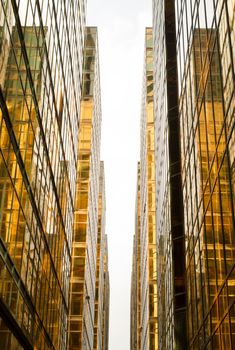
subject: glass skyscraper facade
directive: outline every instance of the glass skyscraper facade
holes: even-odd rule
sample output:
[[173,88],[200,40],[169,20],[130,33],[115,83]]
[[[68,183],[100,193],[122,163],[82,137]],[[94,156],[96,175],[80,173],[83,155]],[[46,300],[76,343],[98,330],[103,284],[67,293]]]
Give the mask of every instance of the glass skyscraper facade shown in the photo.
[[103,338],[106,338],[107,330],[107,325],[105,311],[106,313],[106,307],[109,302],[109,298],[106,294],[106,288],[109,289],[107,279],[108,279],[107,260],[107,238],[105,234],[105,214],[106,210],[105,195],[105,185],[104,168],[104,164],[102,161],[100,164],[99,195],[98,208],[98,230],[96,260],[96,280],[95,303],[95,308],[94,331],[94,340],[93,349],[96,350],[108,349]]
[[[70,283],[70,304],[69,327],[69,349],[78,350],[108,349],[108,314],[109,294],[108,273],[107,246],[105,231],[105,197],[104,164],[100,160],[101,114],[100,80],[99,71],[98,33],[96,27],[86,27],[85,34],[81,109],[79,129],[78,162],[77,167],[76,196],[74,210],[74,227],[72,253],[72,267]],[[103,334],[105,338],[105,346],[103,346]]]
[[[188,339],[188,349],[206,348],[211,349],[233,349],[235,342],[235,311],[234,306],[235,284],[235,267],[234,174],[234,110],[235,106],[234,63],[234,35],[235,1],[218,1],[217,3],[205,4],[201,2],[195,6],[194,14],[190,9],[178,4],[177,13],[182,13],[177,18],[177,56],[179,69],[180,109],[182,163],[185,227],[186,253],[187,313]],[[190,20],[184,30],[179,23],[185,21],[186,16],[196,19],[192,28],[189,32]],[[183,44],[187,32],[187,45]]]
[[69,310],[69,281],[71,262],[71,252],[73,229],[73,214],[76,179],[76,171],[78,148],[78,133],[82,77],[83,43],[86,6],[82,0],[72,2],[52,1],[7,1],[1,1],[0,8],[0,173],[0,344],[1,349],[67,349],[68,314]]
[[[99,324],[98,329],[100,349],[108,349],[109,289],[107,250],[107,238],[104,231],[105,205],[103,164],[100,159],[101,114],[97,28],[84,28],[86,4],[82,1],[68,2],[37,2],[25,1],[18,4],[14,1],[2,1],[0,8],[0,212],[0,349],[93,349],[97,245],[98,232],[102,232],[102,246],[99,264],[102,268],[97,276],[100,280],[99,307]],[[99,184],[100,167],[102,176]]]
[[108,350],[109,348],[109,321],[110,299],[110,280],[109,275],[108,248],[108,237],[105,233],[104,240],[103,250],[104,249],[103,261],[102,265],[103,265],[104,280],[103,285],[101,289],[101,293],[103,294],[102,299],[103,297],[103,302],[104,303],[100,304],[102,317],[103,321],[102,320],[102,325],[100,325],[98,329],[98,334],[102,328],[102,350]]
[[140,234],[140,162],[138,162],[137,173],[137,184],[136,197],[135,220],[135,234],[133,238],[133,250],[132,263],[131,286],[131,291],[130,312],[130,349],[133,350],[141,349],[141,334],[142,336],[141,327],[141,274],[140,251],[141,247]]
[[[154,258],[156,263],[157,307],[157,349],[233,349],[235,345],[235,220],[234,212],[235,180],[234,172],[235,146],[235,14],[235,1],[195,1],[153,0],[153,74],[154,92],[153,96],[154,126],[156,197],[156,253]],[[138,324],[138,258],[141,262],[141,274],[144,270],[144,255],[138,254],[138,225],[136,225],[133,253],[131,320],[131,350],[142,349],[145,343],[145,323]],[[149,167],[144,169],[140,161],[140,188],[139,193],[141,206],[139,223],[141,232],[148,227],[144,220],[148,197],[143,189],[148,178]],[[143,310],[146,286],[141,278],[141,310]],[[142,161],[145,157],[143,147],[145,142],[142,123]],[[140,251],[144,251],[146,243],[140,238]],[[138,210],[136,206],[136,222],[138,223]]]
[[133,243],[132,264],[131,284],[130,303],[130,349],[135,350],[137,349],[138,326],[138,304],[137,306],[138,290],[137,269],[139,268],[137,267],[138,261],[138,254],[137,235],[135,234],[133,238]]
[[186,349],[186,300],[185,277],[185,255],[183,203],[181,172],[180,135],[178,112],[178,92],[175,29],[175,22],[174,1],[153,1],[154,74],[154,111],[156,179],[156,225],[157,247],[157,268],[158,308],[159,349]]
[[141,134],[141,148],[140,171],[140,255],[141,277],[141,324],[142,340],[141,349],[157,349],[158,345],[157,314],[157,291],[156,280],[157,276],[156,255],[156,210],[155,191],[156,187],[155,178],[155,162],[154,125],[153,102],[153,41],[152,28],[146,28],[145,35],[145,54],[142,105]]
[[[156,222],[155,181],[154,130],[153,107],[153,45],[152,28],[146,28],[145,41],[144,75],[143,80],[142,107],[141,130],[141,158],[139,166],[139,183],[137,191],[136,222],[136,232],[134,240],[134,253],[132,281],[133,307],[132,313],[133,321],[134,338],[132,341],[135,346],[139,346],[143,350],[158,349],[157,312],[157,287],[156,280],[157,276],[156,243]],[[141,343],[138,329],[139,327],[141,331]],[[137,312],[140,306],[140,313]]]
[[234,61],[235,55],[234,38],[235,1],[163,1],[153,0],[154,71],[154,110],[155,132],[156,182],[156,213],[158,308],[159,349],[233,349],[235,344],[234,333],[234,263],[235,238],[234,201],[234,153],[235,126],[234,111],[235,106]]

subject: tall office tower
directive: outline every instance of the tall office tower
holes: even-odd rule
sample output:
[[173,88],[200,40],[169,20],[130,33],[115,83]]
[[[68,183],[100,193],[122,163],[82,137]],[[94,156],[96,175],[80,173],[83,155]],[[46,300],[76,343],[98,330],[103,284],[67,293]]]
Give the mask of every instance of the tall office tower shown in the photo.
[[[234,174],[235,104],[235,81],[234,71],[235,65],[234,38],[235,1],[219,1],[216,8],[213,3],[209,4],[201,1],[196,5],[194,14],[196,21],[191,22],[191,10],[179,5],[177,23],[185,23],[185,18],[189,16],[190,20],[185,28],[178,25],[177,39],[179,70],[180,106],[183,190],[185,209],[186,258],[187,304],[188,338],[188,349],[234,349],[235,339],[235,220],[234,216],[235,192]],[[187,40],[184,35],[189,32]]]
[[69,348],[75,350],[84,350],[93,349],[94,318],[96,278],[96,250],[98,226],[98,209],[100,162],[100,145],[101,111],[98,45],[97,27],[87,27],[85,33],[85,39],[82,92],[81,109],[79,131],[78,164],[77,169],[76,192],[73,244],[72,253],[72,266],[70,292]]
[[136,350],[137,348],[137,296],[137,283],[138,285],[137,276],[137,263],[138,259],[137,255],[138,253],[137,248],[138,250],[137,239],[137,235],[135,234],[133,238],[133,246],[132,265],[131,284],[130,305],[130,349],[132,350]]
[[[156,180],[156,225],[158,262],[157,264],[158,314],[159,349],[178,349],[182,350],[187,348],[186,311],[185,262],[185,248],[183,202],[181,169],[180,133],[178,111],[178,92],[176,48],[175,7],[175,0],[153,0],[154,72],[154,112],[155,134]],[[182,3],[186,8],[186,1],[176,1]]]
[[108,244],[107,235],[105,235],[104,246],[104,257],[103,268],[104,274],[103,295],[103,312],[102,333],[102,350],[108,350],[109,348],[109,320],[110,290],[109,270],[108,265]]
[[136,201],[135,224],[135,234],[133,240],[133,261],[132,266],[131,289],[131,309],[130,315],[131,319],[130,326],[130,333],[131,337],[130,342],[130,350],[141,350],[141,276],[140,271],[141,267],[140,256],[140,246],[141,248],[140,241],[140,162],[138,162],[137,177],[137,186]]
[[0,186],[0,343],[0,349],[66,349],[69,302],[69,282],[73,225],[73,209],[75,193],[76,168],[78,148],[78,130],[80,109],[81,81],[84,23],[85,19],[85,2],[81,0],[72,2],[54,1],[12,1],[1,1],[0,8]]
[[[154,130],[153,107],[153,51],[152,28],[146,28],[145,41],[145,51],[144,74],[143,84],[142,107],[141,130],[141,145],[140,178],[140,284],[141,306],[140,318],[141,340],[141,350],[158,349],[157,313],[157,289],[156,280],[157,276],[156,265],[156,236],[155,232],[156,228],[155,183],[155,168],[154,145]],[[138,238],[137,243],[138,246]]]
[[137,324],[138,320],[137,311],[138,313],[137,304],[137,297],[138,289],[137,285],[138,285],[137,273],[138,255],[137,235],[135,234],[133,238],[133,245],[132,266],[131,283],[130,304],[130,349],[132,350],[136,350],[137,348],[137,333],[138,329]]
[[93,350],[108,350],[108,346],[103,345],[103,335],[106,330],[106,319],[105,313],[110,299],[106,297],[106,289],[108,286],[105,279],[106,279],[107,249],[107,238],[105,234],[105,209],[106,211],[105,202],[105,185],[104,166],[103,162],[100,162],[100,169],[99,190],[98,213],[98,232],[96,252],[96,281],[95,304],[94,333],[94,339]]
[[[156,145],[156,177],[160,184],[157,194],[157,238],[159,243],[158,276],[164,279],[169,268],[170,279],[165,283],[159,279],[158,289],[159,298],[159,344],[161,349],[233,349],[235,341],[234,327],[235,263],[235,240],[234,195],[235,121],[234,117],[235,107],[235,49],[235,1],[162,1],[154,0],[154,33],[156,90],[155,95],[155,116],[157,132]],[[178,230],[174,233],[173,226],[165,226],[164,235],[160,236],[161,221],[178,224]],[[166,234],[170,230],[170,255],[168,263],[167,254],[168,238]],[[187,314],[187,327],[184,326],[184,309]],[[177,185],[171,176],[173,172],[179,180]],[[160,176],[165,171],[166,187]],[[167,197],[169,205],[160,205]],[[184,217],[182,217],[182,194],[183,200]],[[178,316],[182,316],[181,328]],[[174,213],[178,213],[178,219],[173,217]],[[166,192],[168,182],[170,193]],[[184,295],[187,287],[187,299]],[[175,155],[175,162],[170,162]],[[176,198],[177,190],[180,197]],[[172,317],[172,323],[167,315]],[[169,168],[169,173],[164,170]]]

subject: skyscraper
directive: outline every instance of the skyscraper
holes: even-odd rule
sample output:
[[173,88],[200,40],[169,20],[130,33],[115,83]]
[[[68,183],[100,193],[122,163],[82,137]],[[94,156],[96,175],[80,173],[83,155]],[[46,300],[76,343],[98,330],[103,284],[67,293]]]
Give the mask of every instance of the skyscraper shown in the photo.
[[105,235],[104,240],[104,253],[103,266],[104,278],[103,289],[102,287],[101,292],[103,295],[103,305],[101,305],[103,310],[102,313],[103,318],[102,327],[102,349],[104,350],[108,350],[109,348],[109,312],[110,306],[109,308],[110,302],[109,304],[110,296],[110,281],[109,276],[108,249],[108,242],[107,235]]
[[103,163],[100,164],[101,107],[100,92],[99,67],[98,40],[97,27],[87,27],[85,31],[85,38],[82,91],[81,109],[79,133],[78,159],[76,189],[76,195],[74,219],[74,227],[70,297],[69,342],[69,348],[74,350],[87,349],[102,349],[103,311],[103,303],[108,302],[108,298],[104,300],[104,272],[108,268],[103,264],[106,264],[106,248],[104,227],[105,215],[105,203],[104,174]]
[[141,327],[141,272],[140,251],[141,247],[140,234],[140,176],[140,162],[138,162],[137,173],[137,183],[136,198],[135,221],[135,234],[133,238],[133,251],[132,264],[131,287],[131,296],[130,315],[131,319],[130,326],[130,349],[133,350],[141,349],[141,334],[142,336]]
[[78,145],[78,131],[80,107],[82,60],[85,13],[85,2],[81,0],[67,3],[56,1],[35,2],[34,7],[31,1],[17,2],[13,0],[1,2],[0,7],[0,129],[0,284],[0,336],[2,349],[17,349],[21,347],[29,349],[66,349],[69,300],[69,282],[73,225],[73,213]]
[[[153,107],[153,51],[152,28],[146,28],[145,47],[145,55],[142,102],[141,137],[141,157],[139,169],[140,173],[140,237],[138,237],[138,223],[136,226],[136,233],[134,241],[134,254],[138,253],[138,240],[139,238],[139,254],[133,262],[133,283],[132,292],[137,293],[134,297],[135,308],[137,313],[138,307],[138,292],[141,296],[141,303],[140,320],[135,319],[136,324],[135,329],[140,325],[141,333],[141,350],[158,349],[157,312],[157,289],[156,280],[157,276],[156,243],[156,236],[155,232],[156,228],[155,186],[155,168],[154,145],[154,130]],[[134,343],[138,343],[138,335],[135,335]],[[138,275],[138,264],[140,264],[140,270]],[[138,209],[136,209],[136,214],[138,218]],[[140,282],[140,290],[137,289]]]
[[180,133],[180,128],[178,114],[178,92],[176,46],[175,9],[175,2],[155,0],[153,6],[154,70],[154,113],[155,135],[156,179],[156,228],[158,263],[157,267],[158,281],[158,301],[159,349],[186,349],[186,299],[185,276],[185,249],[183,203],[181,168]]
[[234,254],[235,247],[234,236],[235,229],[234,210],[234,124],[234,96],[235,88],[234,79],[234,38],[235,1],[161,1],[155,0],[153,4],[154,68],[155,94],[154,92],[156,178],[157,247],[159,349],[232,349],[234,342]]
[[[234,323],[234,298],[235,290],[234,267],[235,256],[234,217],[234,191],[233,164],[234,154],[232,150],[234,143],[234,87],[230,71],[234,65],[232,53],[228,48],[230,23],[224,17],[224,9],[221,13],[221,24],[217,25],[217,14],[199,15],[201,23],[194,28],[191,39],[188,43],[188,52],[185,58],[188,69],[181,81],[180,115],[181,129],[183,189],[185,206],[186,260],[188,338],[188,348],[228,349],[233,348],[235,338]],[[207,28],[203,23],[203,18],[207,18]],[[183,74],[182,67],[179,73]]]
[[106,317],[108,317],[108,313],[109,297],[106,292],[106,289],[110,289],[107,281],[108,277],[107,244],[107,238],[105,234],[105,213],[106,209],[105,196],[105,185],[104,168],[104,164],[102,161],[100,164],[99,195],[98,212],[98,230],[96,254],[96,279],[95,302],[94,332],[94,339],[93,350],[103,350],[108,349],[108,345],[105,340],[108,329]]
[[133,243],[132,264],[131,284],[130,305],[130,349],[133,350],[137,350],[138,318],[138,308],[137,304],[138,292],[138,281],[137,277],[138,261],[138,251],[137,238],[137,234],[135,234],[133,238]]

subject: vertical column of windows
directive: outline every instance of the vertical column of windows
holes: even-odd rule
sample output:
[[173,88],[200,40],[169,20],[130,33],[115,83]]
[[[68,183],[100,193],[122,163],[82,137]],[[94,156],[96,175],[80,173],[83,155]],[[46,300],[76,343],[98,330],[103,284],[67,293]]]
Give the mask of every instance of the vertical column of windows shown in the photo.
[[[187,282],[188,288],[188,316],[189,348],[208,346],[212,348],[231,348],[234,339],[233,328],[233,303],[230,297],[235,294],[233,290],[234,250],[234,240],[233,236],[234,224],[233,153],[234,121],[232,117],[234,110],[234,54],[231,45],[233,38],[233,33],[230,29],[231,24],[234,20],[234,1],[227,2],[223,1],[214,2],[210,8],[207,3],[201,1],[191,2],[187,16],[185,5],[178,13],[178,57],[182,64],[182,74],[179,82],[181,94],[181,142],[183,155],[182,159],[184,199],[186,204],[185,211]],[[183,30],[180,24],[185,16],[194,18],[191,34],[186,41],[184,58],[180,59],[180,49],[183,45]]]
[[[14,296],[16,307],[14,311],[18,324],[26,329],[33,343],[39,347],[46,346],[64,349],[66,345],[66,337],[68,306],[68,278],[70,271],[70,263],[73,217],[73,208],[77,154],[78,123],[80,100],[80,83],[83,39],[82,35],[84,22],[75,22],[75,14],[81,2],[66,4],[60,1],[26,2],[5,1],[0,4],[0,25],[1,51],[0,55],[1,69],[1,84],[4,88],[4,98],[8,113],[5,113],[3,100],[0,105],[3,112],[0,123],[1,155],[1,182],[0,199],[3,210],[0,219],[2,241],[16,267],[22,281],[22,292],[17,287]],[[14,282],[5,278],[4,271],[0,282],[6,285],[7,281],[14,286]],[[29,295],[28,301],[21,296],[24,289]],[[9,116],[8,125],[12,124],[11,134],[5,123]],[[9,293],[4,287],[3,298]],[[73,40],[74,55],[71,52],[71,44]],[[85,13],[79,13],[84,20]],[[73,26],[74,30],[69,30],[69,26]],[[11,342],[10,336],[7,343]]]

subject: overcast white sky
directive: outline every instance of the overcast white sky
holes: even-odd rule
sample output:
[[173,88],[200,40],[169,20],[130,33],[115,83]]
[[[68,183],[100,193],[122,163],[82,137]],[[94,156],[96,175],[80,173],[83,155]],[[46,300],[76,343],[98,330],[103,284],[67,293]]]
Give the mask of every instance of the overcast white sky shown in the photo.
[[111,290],[110,301],[110,327],[109,350],[129,350],[130,326],[130,291],[132,256],[132,241],[134,232],[137,165],[139,157],[140,113],[144,48],[144,34],[146,26],[151,26],[151,0],[88,0],[87,17],[87,25],[98,27],[99,43],[102,110],[102,135],[101,158],[105,163],[106,191],[106,231],[108,235],[109,253],[109,263]]

